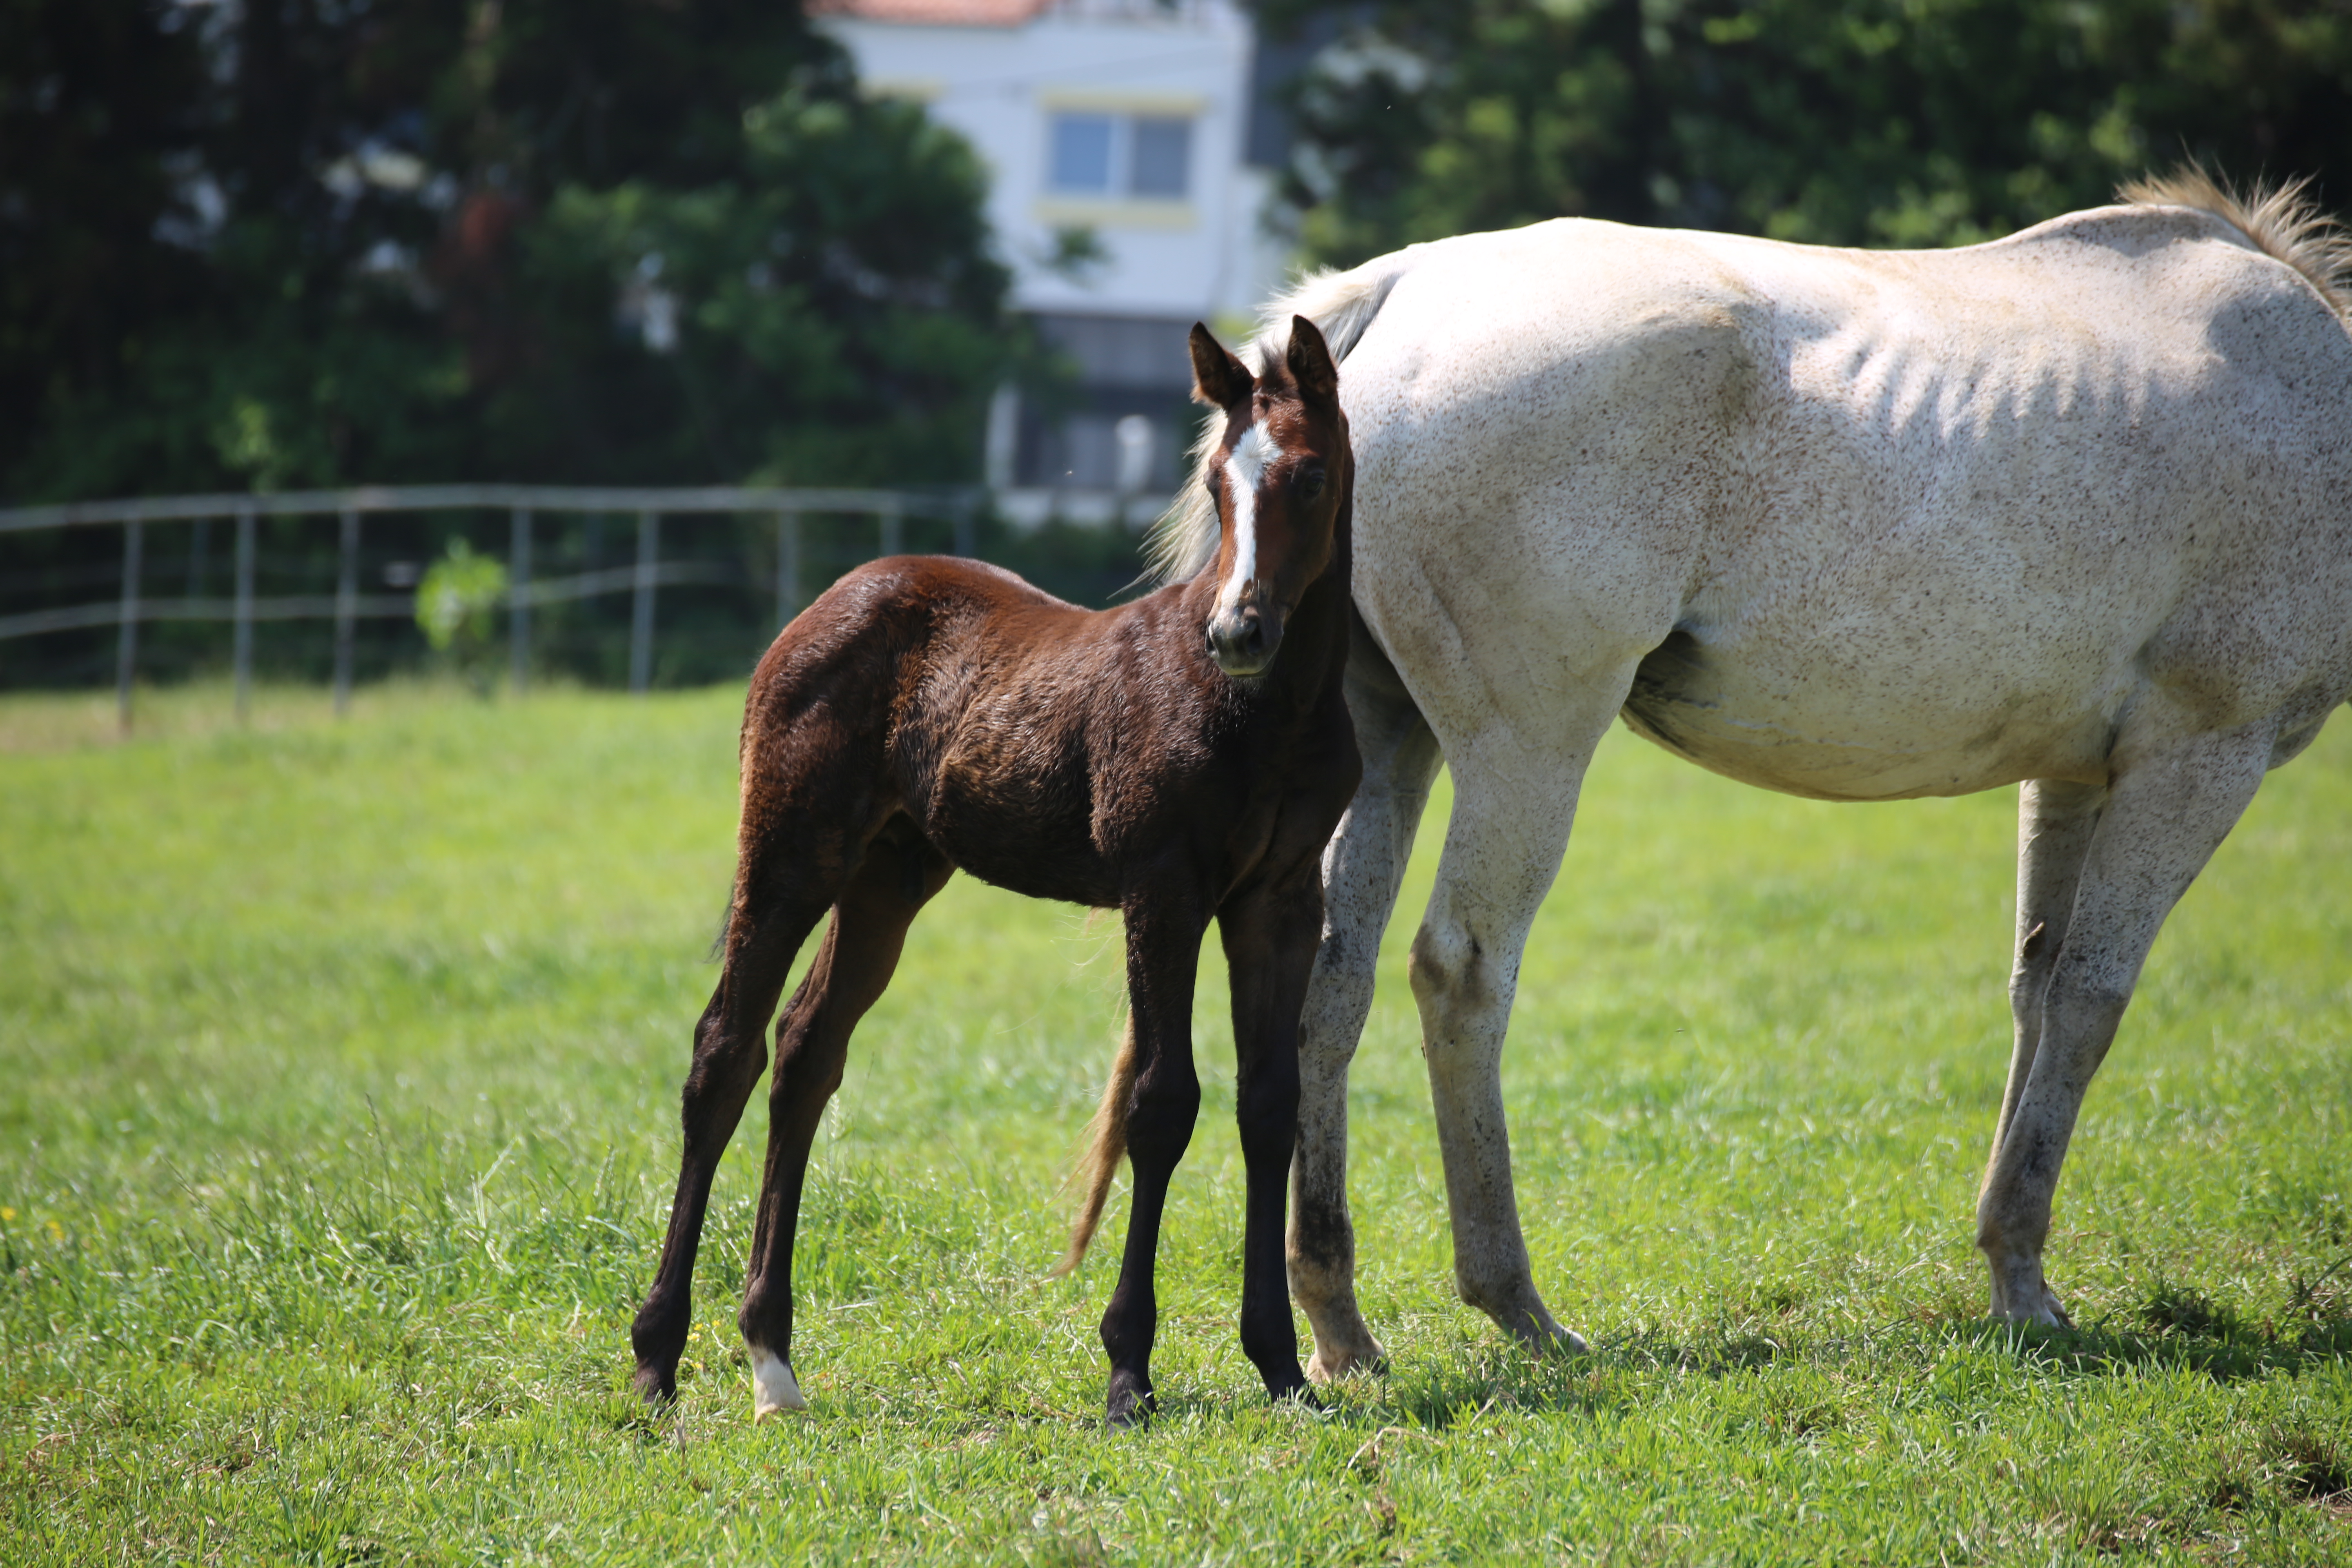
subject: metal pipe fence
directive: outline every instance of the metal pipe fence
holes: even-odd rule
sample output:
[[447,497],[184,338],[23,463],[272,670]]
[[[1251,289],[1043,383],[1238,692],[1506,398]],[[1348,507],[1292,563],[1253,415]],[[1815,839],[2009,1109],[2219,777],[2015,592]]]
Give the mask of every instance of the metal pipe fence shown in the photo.
[[[113,526],[123,530],[121,587],[114,599],[0,615],[0,641],[75,629],[116,626],[115,683],[120,723],[129,730],[142,624],[163,621],[229,621],[236,712],[242,719],[250,706],[255,625],[263,621],[331,619],[335,626],[333,683],[335,711],[346,711],[352,688],[355,623],[364,617],[410,617],[416,607],[413,594],[362,595],[359,564],[363,521],[369,514],[505,510],[509,512],[507,609],[510,678],[518,690],[528,682],[533,608],[621,593],[631,595],[628,683],[639,694],[651,686],[658,590],[667,585],[740,584],[740,570],[716,562],[662,558],[662,518],[699,514],[770,515],[776,530],[775,624],[779,628],[801,607],[802,519],[815,514],[863,515],[874,520],[878,555],[902,552],[907,518],[924,517],[950,522],[955,553],[972,555],[982,493],[738,487],[643,488],[478,484],[147,498],[0,510],[0,536],[44,530]],[[151,596],[142,590],[149,523],[234,519],[234,578],[231,596]],[[333,594],[256,595],[257,529],[259,518],[329,516],[338,519],[338,572]],[[546,577],[534,574],[534,523],[541,514],[630,514],[638,518],[634,563]]]

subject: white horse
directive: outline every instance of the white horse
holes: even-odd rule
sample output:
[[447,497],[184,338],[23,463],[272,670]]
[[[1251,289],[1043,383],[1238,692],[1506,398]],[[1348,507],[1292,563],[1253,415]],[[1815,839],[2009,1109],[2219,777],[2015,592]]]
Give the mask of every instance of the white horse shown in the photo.
[[[1991,244],[1939,252],[1864,252],[1570,219],[1431,243],[1303,283],[1267,312],[1314,318],[1340,353],[1358,466],[1353,592],[1360,620],[1348,682],[1364,780],[1326,856],[1327,927],[1305,1009],[1288,1274],[1317,1342],[1309,1375],[1327,1379],[1381,1357],[1356,1304],[1346,1188],[1346,1074],[1371,1000],[1376,952],[1437,764],[1451,764],[1456,796],[1435,888],[1410,956],[1450,1201],[1459,1293],[1522,1341],[1581,1345],[1549,1314],[1532,1281],[1514,1193],[1498,1068],[1525,937],[1561,860],[1584,771],[1611,719],[1727,777],[1813,798],[1872,802],[2021,784],[2012,1063],[1976,1213],[1997,1318],[2065,1324],[2042,1265],[2053,1190],[2079,1108],[2164,918],[2249,803],[2263,773],[2299,752],[2352,689],[2352,298],[2339,281],[2352,247],[2290,188],[2239,200],[2194,169]],[[1217,539],[1203,487],[1161,531],[1162,563],[1189,568]]]

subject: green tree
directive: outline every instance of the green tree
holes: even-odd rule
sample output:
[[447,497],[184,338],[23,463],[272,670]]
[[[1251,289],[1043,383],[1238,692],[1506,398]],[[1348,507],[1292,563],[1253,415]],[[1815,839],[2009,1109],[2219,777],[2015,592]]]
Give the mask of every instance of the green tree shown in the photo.
[[318,0],[200,8],[150,0],[22,0],[0,24],[0,492],[22,498],[465,478],[633,481],[963,479],[974,471],[986,392],[1028,353],[1003,306],[1007,277],[988,255],[982,174],[969,150],[911,107],[863,98],[840,49],[776,0]]
[[803,80],[742,112],[734,167],[725,176],[688,188],[635,179],[606,187],[564,184],[514,247],[510,268],[519,302],[507,328],[524,347],[487,416],[500,443],[565,473],[627,480],[718,474],[774,482],[962,480],[976,474],[986,396],[1022,354],[1001,309],[1008,278],[986,254],[985,174],[967,145],[908,103],[862,100],[832,79]]
[[199,221],[171,171],[187,168],[200,146],[205,61],[193,31],[131,0],[61,0],[0,7],[0,479],[29,444],[29,431],[89,388],[118,384],[134,374],[156,329],[202,304],[207,284],[201,258],[185,247],[157,243],[156,233],[190,233]]
[[1318,19],[1339,35],[1291,89],[1299,142],[1281,191],[1304,247],[1314,258],[1346,263],[1419,239],[1572,215],[1747,232],[1827,243],[1935,247],[1993,237],[2066,209],[2105,200],[2119,179],[2192,154],[2237,177],[2313,174],[2336,205],[2352,204],[2352,8],[2258,0],[1394,0],[1339,9],[1296,0],[1259,0],[1260,17],[1276,33]]

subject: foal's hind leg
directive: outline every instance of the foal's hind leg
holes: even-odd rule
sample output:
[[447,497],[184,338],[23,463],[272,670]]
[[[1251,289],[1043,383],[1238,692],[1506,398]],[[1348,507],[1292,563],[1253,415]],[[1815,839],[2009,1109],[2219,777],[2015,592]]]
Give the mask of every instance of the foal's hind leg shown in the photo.
[[1283,1398],[1305,1388],[1284,1274],[1285,1182],[1292,1153],[1298,1106],[1297,1035],[1301,1003],[1317,950],[1321,917],[1320,882],[1311,863],[1280,887],[1253,890],[1230,903],[1218,914],[1222,942],[1228,960],[1237,1062],[1237,1117],[1246,1172],[1243,1295],[1240,1327],[1244,1351],[1260,1373],[1271,1397]]
[[1299,1015],[1297,1140],[1292,1178],[1287,1259],[1289,1289],[1309,1321],[1316,1347],[1306,1375],[1319,1382],[1381,1364],[1383,1353],[1361,1316],[1354,1289],[1354,1239],[1347,1196],[1347,1077],[1372,1004],[1379,952],[1441,756],[1436,741],[1385,658],[1359,624],[1346,676],[1347,700],[1363,764],[1362,779],[1324,855],[1324,928]]
[[805,1405],[790,1365],[793,1318],[791,1271],[795,1230],[810,1149],[825,1105],[841,1082],[848,1041],[855,1026],[887,988],[901,952],[906,931],[919,910],[947,882],[953,866],[901,817],[873,843],[839,898],[821,949],[779,1025],[777,1057],[771,1094],[770,1137],[739,1323],[753,1363],[755,1418]]
[[794,956],[832,898],[829,887],[803,887],[778,895],[756,885],[740,895],[741,901],[730,921],[726,958],[718,987],[696,1026],[693,1060],[682,1094],[683,1152],[671,1215],[654,1283],[632,1326],[632,1342],[637,1362],[635,1386],[649,1402],[674,1396],[676,1368],[689,1329],[692,1277],[712,1178],[765,1061],[763,1036]]
[[2266,723],[2222,735],[2199,735],[2153,745],[2125,741],[2105,805],[2093,828],[2063,940],[2057,946],[2039,1003],[2039,1037],[1978,1203],[1978,1242],[1990,1266],[1992,1310],[2006,1320],[2063,1326],[2066,1316],[2043,1277],[2042,1260],[2055,1186],[2084,1095],[2110,1047],[2144,961],[2163,921],[2252,799],[2272,752],[2273,726]]

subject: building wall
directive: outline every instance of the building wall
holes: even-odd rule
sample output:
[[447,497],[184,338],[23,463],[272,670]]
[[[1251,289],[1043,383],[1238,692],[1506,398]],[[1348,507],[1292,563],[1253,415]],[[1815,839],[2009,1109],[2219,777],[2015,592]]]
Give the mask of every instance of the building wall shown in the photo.
[[[1184,339],[1192,321],[1243,319],[1280,280],[1284,253],[1261,230],[1268,175],[1248,162],[1254,41],[1248,20],[1230,0],[836,0],[822,21],[851,51],[870,91],[909,96],[971,142],[992,173],[989,215],[1014,278],[1013,301],[1078,369],[1078,406],[1056,418],[1000,402],[991,442],[1001,484],[1055,494],[1023,506],[1098,513],[1121,487],[1120,419],[1149,421],[1152,446],[1142,485],[1154,500],[1170,491],[1193,424],[1184,404],[1191,379]],[[1092,265],[1056,265],[1064,229],[1090,230],[1103,255]],[[1183,142],[1181,192],[1171,189],[1171,142]],[[1129,424],[1126,479],[1137,479]]]

